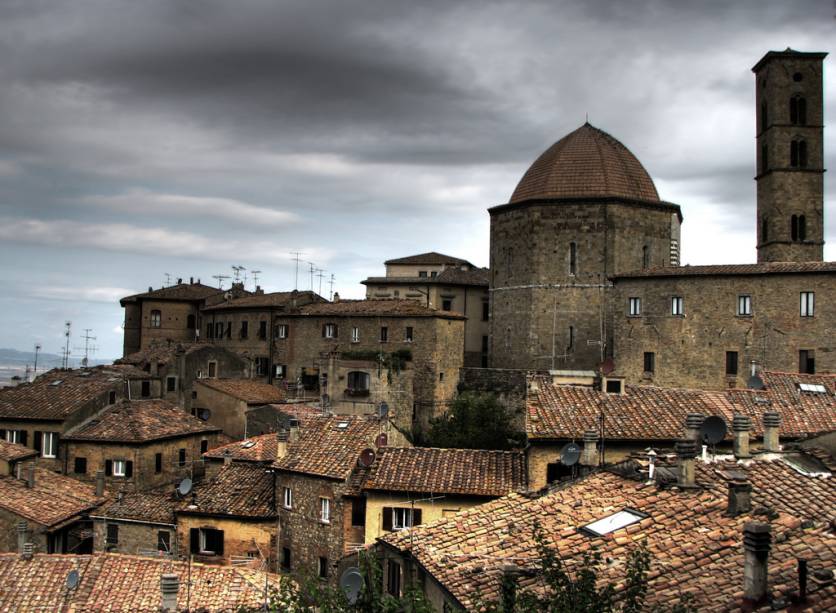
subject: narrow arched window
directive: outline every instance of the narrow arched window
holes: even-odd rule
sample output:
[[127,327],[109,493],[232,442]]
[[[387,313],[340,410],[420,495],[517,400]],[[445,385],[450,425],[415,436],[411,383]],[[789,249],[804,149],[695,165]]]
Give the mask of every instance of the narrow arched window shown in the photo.
[[806,99],[800,96],[793,96],[790,100],[790,123],[794,125],[806,125]]
[[802,140],[798,142],[798,166],[801,168],[807,168],[807,150],[806,141]]
[[798,218],[798,240],[803,241],[806,239],[806,219],[804,215],[800,215]]
[[790,154],[790,167],[798,167],[799,163],[799,142],[795,140],[791,141]]
[[761,147],[761,173],[768,171],[768,146],[764,143]]
[[150,314],[150,323],[151,327],[157,328],[161,327],[161,310],[152,310]]
[[571,242],[569,248],[569,275],[577,275],[577,245],[575,242]]
[[648,246],[644,245],[642,248],[642,267],[646,269],[650,267],[650,251]]
[[798,241],[798,218],[796,215],[792,215],[791,220],[791,241]]
[[789,103],[789,113],[790,123],[794,125],[798,125],[798,99],[795,97],[791,97]]
[[767,103],[764,101],[761,105],[761,131],[765,131],[767,129],[768,123]]
[[761,224],[761,242],[764,243],[768,241],[768,219],[763,216]]

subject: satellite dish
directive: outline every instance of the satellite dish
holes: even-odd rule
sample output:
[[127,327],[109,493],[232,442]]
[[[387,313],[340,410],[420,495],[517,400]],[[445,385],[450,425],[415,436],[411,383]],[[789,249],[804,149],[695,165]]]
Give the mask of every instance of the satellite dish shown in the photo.
[[577,463],[581,454],[581,449],[576,443],[568,443],[563,446],[560,452],[560,462],[566,466],[571,466]]
[[370,448],[365,448],[361,453],[359,457],[358,462],[361,467],[366,468],[370,467],[374,462],[376,456],[374,451]]
[[341,576],[339,583],[341,588],[345,594],[349,604],[354,605],[357,601],[361,590],[364,584],[363,576],[358,568],[353,567],[344,571]]
[[378,408],[379,414],[379,418],[383,418],[387,417],[389,412],[389,408],[388,404],[384,401],[385,402],[381,402]]
[[376,437],[375,444],[377,448],[387,447],[388,442],[388,435],[385,433],[381,433]]
[[765,390],[765,385],[763,381],[759,376],[755,374],[749,377],[747,381],[747,385],[748,389],[757,390]]
[[224,298],[225,300],[229,300],[233,297],[233,293],[230,291],[228,291],[224,293]]
[[723,418],[716,416],[711,416],[705,419],[700,429],[700,437],[704,443],[711,445],[715,445],[724,439],[727,431],[727,425]]
[[191,492],[192,488],[192,480],[186,476],[179,484],[177,488],[178,494],[182,496],[186,496]]
[[77,588],[80,579],[78,570],[72,569],[68,574],[66,580],[66,587],[71,590]]
[[600,370],[602,374],[607,375],[611,374],[615,369],[615,364],[613,358],[606,358],[600,365]]

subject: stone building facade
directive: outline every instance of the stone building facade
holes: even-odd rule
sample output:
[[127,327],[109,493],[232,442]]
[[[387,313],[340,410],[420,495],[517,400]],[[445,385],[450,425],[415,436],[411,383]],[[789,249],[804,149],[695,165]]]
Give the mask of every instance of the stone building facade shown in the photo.
[[277,387],[257,380],[243,379],[206,378],[195,382],[191,401],[192,407],[192,414],[201,420],[221,428],[226,435],[235,439],[247,438],[247,416],[249,408],[284,401],[285,397],[283,390]]

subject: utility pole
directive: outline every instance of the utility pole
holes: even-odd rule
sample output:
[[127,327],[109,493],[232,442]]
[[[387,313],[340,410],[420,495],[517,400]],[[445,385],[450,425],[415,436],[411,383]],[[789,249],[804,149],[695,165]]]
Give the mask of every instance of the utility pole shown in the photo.
[[329,301],[332,301],[333,297],[333,289],[335,281],[335,275],[332,273],[330,277],[329,284]]
[[90,344],[90,340],[91,341],[97,340],[95,336],[91,336],[92,329],[84,329],[85,334],[81,337],[84,339],[84,348],[75,348],[78,350],[84,350],[84,357],[82,361],[82,366],[84,367],[88,366],[89,360],[89,353],[94,351],[98,348]]
[[258,287],[257,283],[258,281],[258,275],[263,271],[257,270],[251,270],[250,273],[252,277],[254,288],[254,289]]
[[37,371],[38,355],[42,347],[40,343],[36,343],[34,349],[34,362],[33,377],[33,381],[37,376]]
[[69,343],[70,345],[71,325],[71,321],[65,321],[65,330],[64,334],[66,339],[62,357],[62,369],[68,369],[70,350]]
[[291,258],[295,261],[295,273],[294,290],[298,290],[298,282],[299,264],[301,260],[301,255],[303,255],[303,252],[296,251],[289,254],[295,257]]

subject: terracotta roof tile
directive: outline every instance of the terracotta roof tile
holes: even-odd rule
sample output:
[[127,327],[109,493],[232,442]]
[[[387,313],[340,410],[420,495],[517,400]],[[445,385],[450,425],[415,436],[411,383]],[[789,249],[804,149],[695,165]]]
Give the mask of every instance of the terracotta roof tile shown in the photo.
[[[180,589],[178,593],[177,610],[186,610],[187,597],[191,610],[212,613],[235,611],[240,608],[257,609],[263,604],[265,574],[259,571],[229,566],[215,566],[158,559],[118,554],[76,555],[36,555],[30,560],[23,560],[18,554],[0,554],[0,610],[26,612],[59,611],[103,613],[157,613],[160,608],[160,579],[162,574],[173,573],[179,576]],[[66,577],[71,570],[78,570],[80,585],[73,591],[66,590]],[[272,590],[278,587],[279,576],[270,574],[266,579]],[[185,589],[190,577],[191,589]]]
[[621,273],[610,278],[615,279],[629,279],[669,277],[712,276],[784,274],[797,273],[831,273],[836,272],[836,262],[766,262],[751,264],[734,264],[712,265],[665,267],[659,267]]
[[69,430],[64,436],[64,440],[139,443],[154,440],[214,432],[220,432],[220,428],[202,421],[187,413],[177,405],[162,399],[124,401],[107,407],[95,415]]
[[[0,507],[12,513],[46,526],[52,526],[83,514],[105,501],[95,496],[95,486],[42,468],[35,468],[35,488],[29,488],[25,480],[6,475],[0,475]],[[28,467],[22,475],[28,474]]]
[[266,467],[257,464],[245,463],[232,463],[223,466],[219,472],[212,480],[202,484],[193,497],[189,496],[178,505],[177,512],[189,514],[225,515],[267,519],[276,517],[274,502],[274,482],[272,474]]
[[200,301],[220,293],[224,290],[198,283],[181,283],[175,285],[125,297],[119,300],[123,307],[126,302],[133,302],[139,299],[169,300],[182,301]]
[[0,460],[11,461],[18,461],[27,458],[36,456],[37,452],[34,450],[19,444],[10,443],[0,437]]
[[462,449],[414,448],[384,448],[379,451],[363,489],[405,492],[424,492],[438,494],[455,494],[479,496],[502,496],[526,487],[526,476],[524,454],[520,451],[497,451]]
[[114,499],[106,503],[90,515],[111,519],[125,519],[150,523],[171,524],[175,523],[174,509],[183,501],[176,497],[171,486],[167,486],[164,491],[126,492],[119,498]]
[[463,285],[468,286],[487,287],[489,283],[489,268],[473,268],[468,270],[452,267],[444,270],[434,277],[402,277],[398,276],[386,277],[371,277],[361,282],[365,285],[376,284],[419,285],[430,284]]
[[450,312],[440,311],[426,307],[418,301],[405,299],[370,299],[368,300],[340,300],[339,302],[314,304],[304,306],[299,309],[299,314],[303,316],[341,316],[360,317],[364,316],[375,317],[439,317],[449,319],[464,319],[463,317]]
[[440,265],[454,265],[467,264],[473,266],[466,260],[436,252],[428,252],[424,253],[400,258],[391,259],[384,262],[385,265],[410,265],[417,264]]
[[196,383],[226,394],[250,404],[261,404],[278,403],[285,399],[285,391],[276,386],[251,379],[223,379],[207,378],[196,380]]
[[288,308],[312,302],[325,302],[326,300],[314,292],[310,291],[288,291],[249,295],[223,302],[203,309],[204,312],[220,311],[238,309],[260,309],[281,307]]
[[127,364],[142,367],[146,364],[156,363],[159,364],[169,364],[173,362],[178,352],[182,351],[185,355],[211,345],[204,343],[193,343],[158,341],[152,341],[146,348],[119,359],[114,362],[116,364]]

